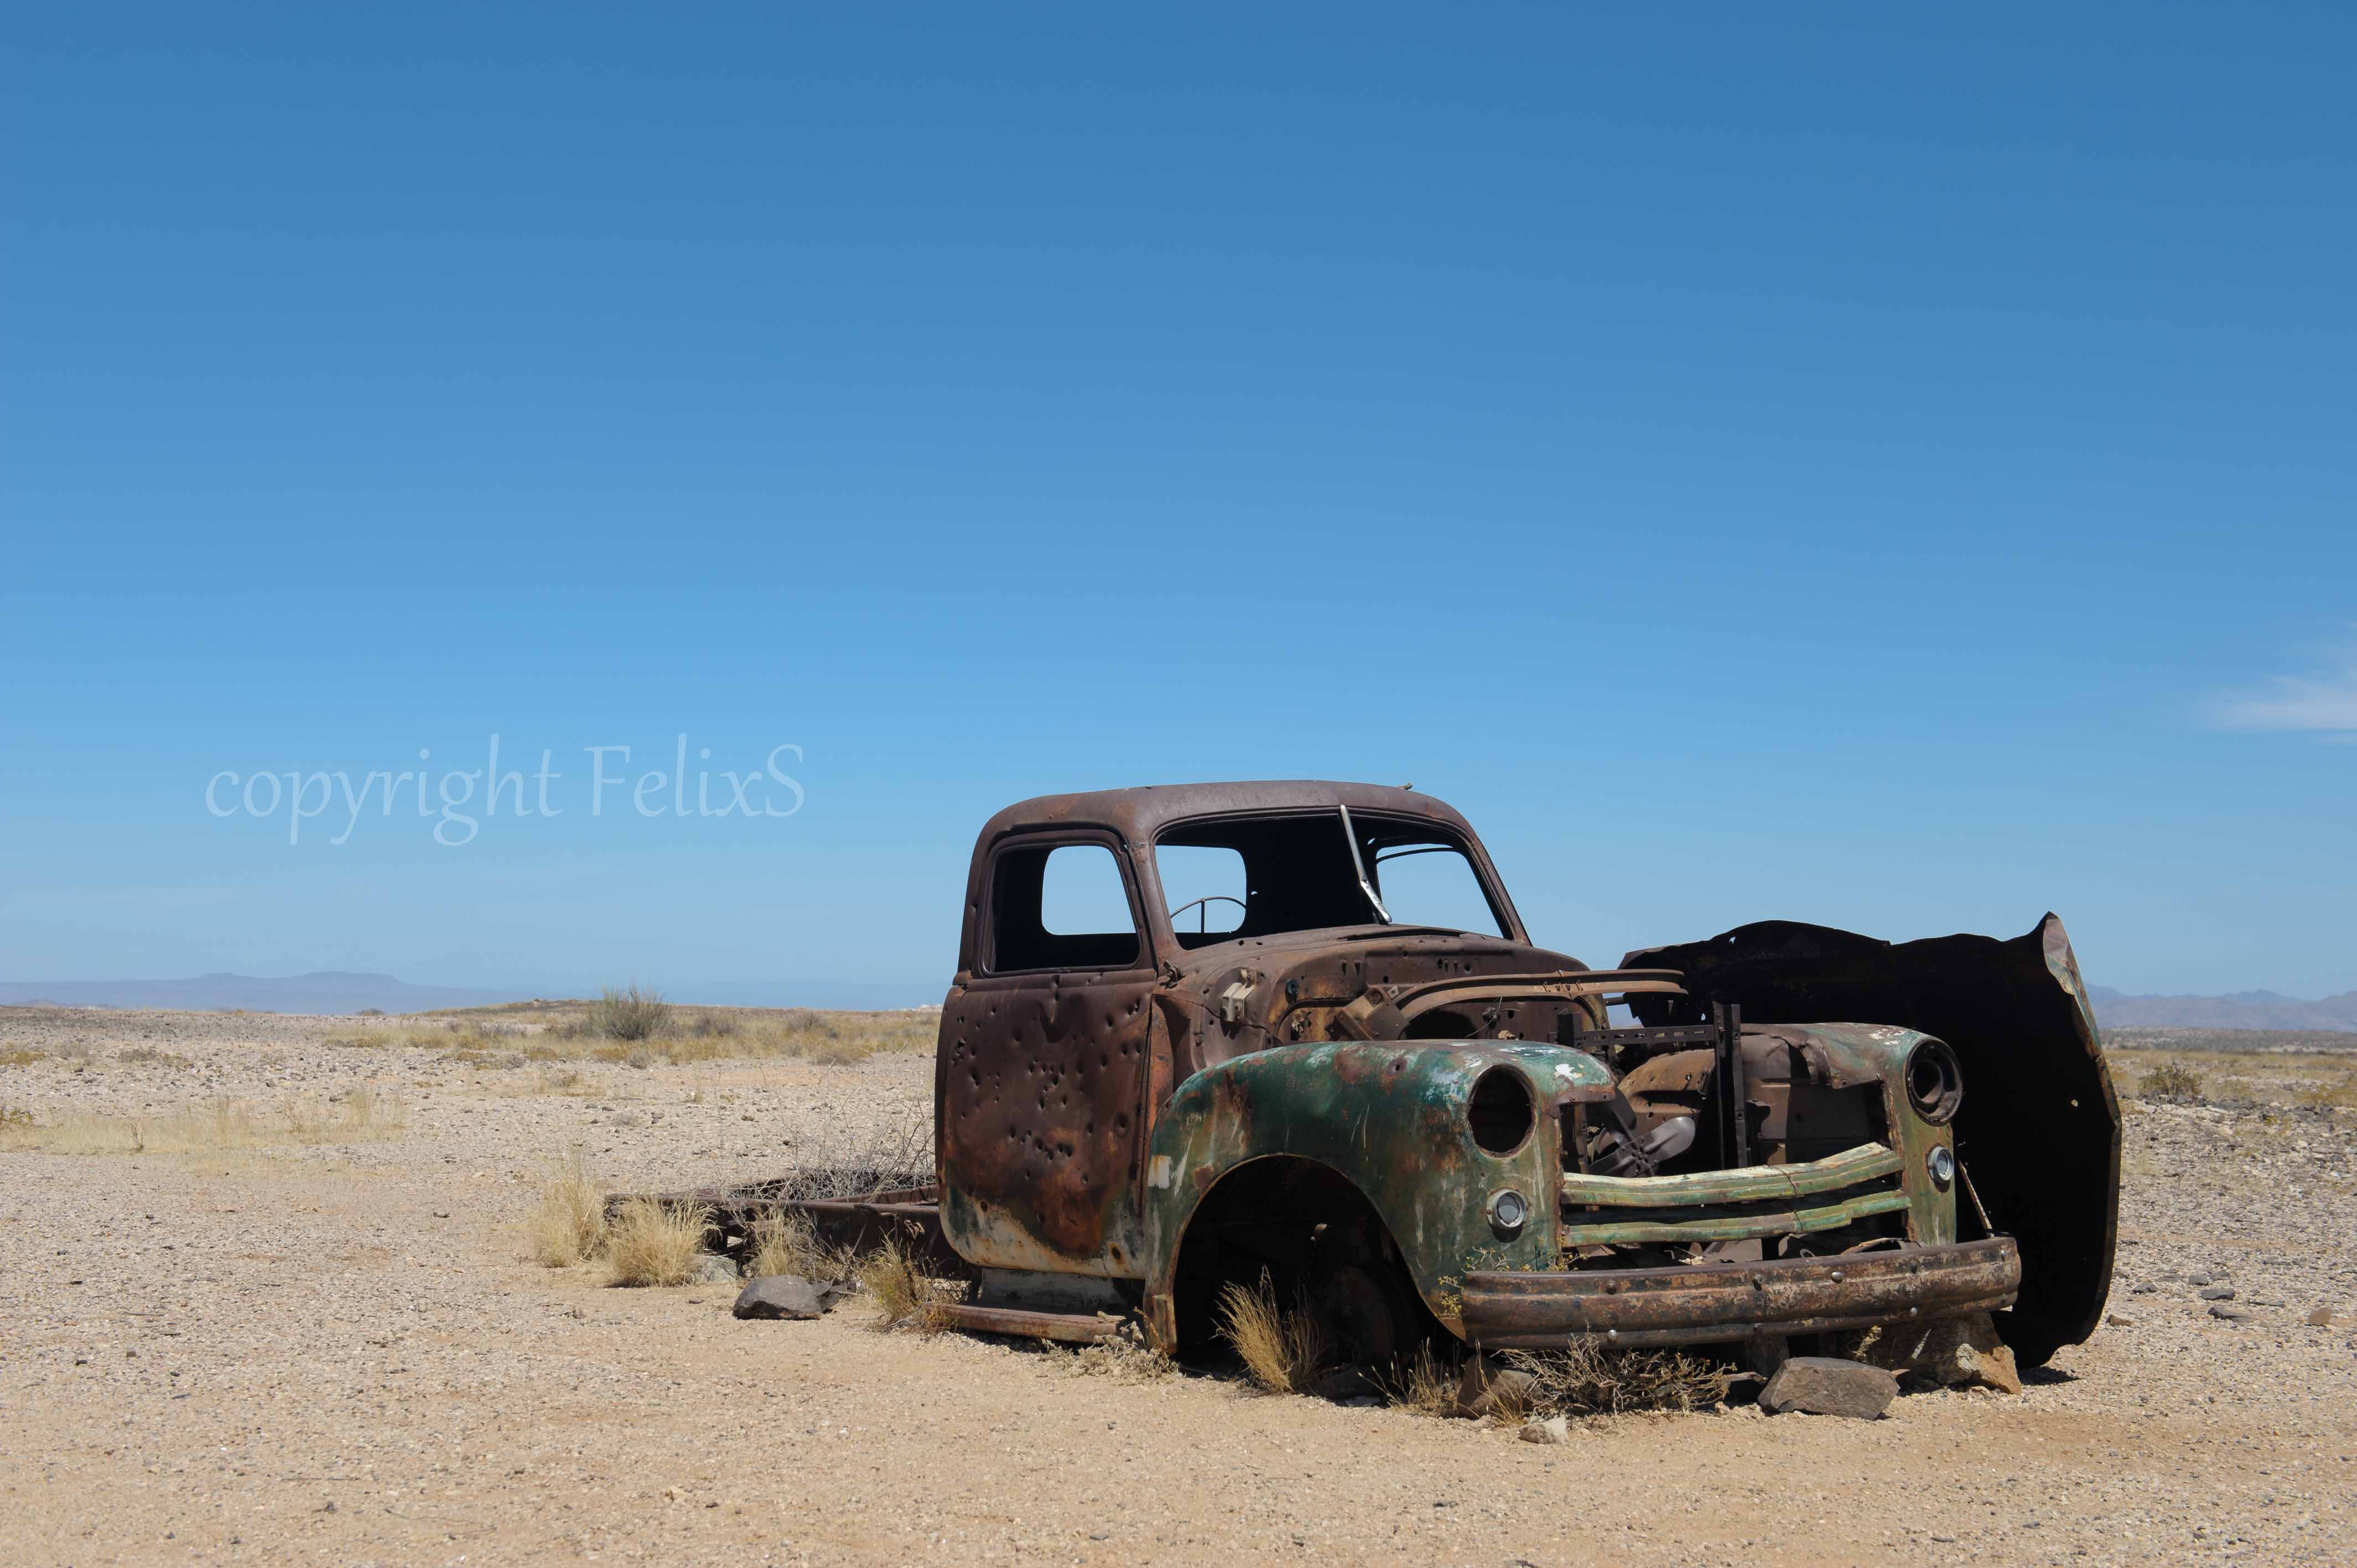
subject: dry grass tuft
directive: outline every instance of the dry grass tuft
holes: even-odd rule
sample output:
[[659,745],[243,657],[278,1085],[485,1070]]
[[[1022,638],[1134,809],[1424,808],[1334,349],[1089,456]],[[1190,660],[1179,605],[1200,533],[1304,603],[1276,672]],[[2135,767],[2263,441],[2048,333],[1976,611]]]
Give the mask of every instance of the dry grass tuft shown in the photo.
[[397,1136],[405,1125],[405,1105],[397,1093],[382,1094],[363,1083],[327,1106],[301,1101],[289,1102],[282,1113],[288,1135],[295,1142],[310,1144],[348,1143]]
[[1424,1416],[1445,1417],[1458,1414],[1458,1391],[1461,1375],[1459,1369],[1437,1355],[1430,1344],[1420,1347],[1415,1358],[1403,1361],[1388,1372],[1376,1374],[1375,1382],[1389,1404]]
[[612,1283],[620,1286],[671,1286],[687,1283],[693,1279],[709,1227],[710,1210],[703,1205],[668,1205],[643,1197],[624,1202],[607,1227],[605,1252],[612,1273]]
[[344,1143],[398,1136],[404,1129],[404,1107],[397,1096],[382,1095],[363,1086],[345,1095],[339,1111],[300,1100],[287,1103],[274,1117],[264,1119],[245,1106],[221,1098],[201,1106],[179,1108],[156,1115],[125,1117],[71,1115],[48,1123],[16,1115],[0,1124],[0,1149],[75,1155],[210,1154],[272,1144]]
[[46,1053],[31,1047],[17,1046],[0,1047],[0,1067],[14,1068],[27,1067],[43,1058]]
[[938,1334],[950,1326],[949,1306],[953,1299],[953,1287],[929,1275],[921,1266],[920,1256],[909,1240],[895,1236],[868,1255],[859,1273],[860,1283],[879,1309],[875,1326],[879,1332],[903,1328],[924,1334]]
[[1499,1418],[1518,1423],[1531,1416],[1582,1416],[1617,1414],[1641,1411],[1688,1412],[1707,1409],[1723,1401],[1736,1376],[1733,1369],[1675,1350],[1604,1350],[1585,1340],[1576,1340],[1562,1350],[1507,1352],[1508,1364],[1533,1379],[1529,1392],[1509,1412],[1501,1399]]
[[536,1206],[527,1225],[534,1260],[547,1267],[569,1267],[596,1256],[604,1242],[606,1230],[602,1195],[588,1172],[580,1151],[574,1151],[538,1187]]
[[607,989],[598,1000],[589,1005],[585,1025],[589,1033],[610,1040],[642,1041],[661,1036],[670,1029],[673,1011],[658,992],[634,985],[622,990]]
[[2173,1061],[2162,1061],[2144,1073],[2139,1081],[2138,1090],[2141,1097],[2199,1100],[2203,1093],[2202,1079],[2182,1064]]
[[1223,1289],[1216,1311],[1216,1329],[1243,1360],[1252,1380],[1268,1393],[1302,1392],[1313,1380],[1325,1353],[1324,1337],[1304,1302],[1289,1310],[1280,1305],[1268,1275],[1265,1272],[1256,1289],[1232,1283]]
[[810,1217],[798,1213],[768,1216],[756,1222],[751,1234],[746,1273],[748,1279],[774,1275],[795,1275],[817,1283],[835,1283],[850,1278],[860,1269],[856,1251],[848,1247],[831,1245],[821,1240]]

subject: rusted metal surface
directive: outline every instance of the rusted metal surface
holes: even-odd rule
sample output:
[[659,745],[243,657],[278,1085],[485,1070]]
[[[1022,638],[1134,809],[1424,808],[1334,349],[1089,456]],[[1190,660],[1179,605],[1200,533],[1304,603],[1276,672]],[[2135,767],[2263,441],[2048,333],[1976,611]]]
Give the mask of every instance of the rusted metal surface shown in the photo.
[[1112,1314],[1073,1314],[1015,1308],[972,1303],[951,1303],[940,1307],[950,1325],[969,1331],[1071,1343],[1096,1343],[1111,1338],[1118,1332],[1124,1319]]
[[[1966,934],[1895,945],[1849,932],[1788,922],[1760,922],[1701,942],[1631,953],[1627,961],[1677,968],[1695,996],[1733,1002],[1759,1021],[1843,1018],[1911,1028],[1947,1042],[1962,1063],[1964,1093],[1952,1127],[1915,1139],[1911,1151],[1922,1155],[1953,1132],[1953,1149],[1993,1225],[2018,1239],[2025,1265],[2019,1302],[1998,1326],[2023,1365],[2037,1365],[2093,1332],[2108,1294],[2116,1239],[2121,1119],[2073,953],[2061,921],[2050,913],[2029,933],[2009,941]],[[1640,1016],[1668,1017],[1681,1003],[1633,1000]]]
[[[998,812],[977,838],[935,1068],[937,1190],[812,1203],[782,1188],[688,1195],[740,1231],[780,1207],[807,1211],[834,1236],[871,1239],[908,1226],[977,1287],[952,1316],[979,1331],[1086,1338],[1133,1308],[1165,1349],[1204,1335],[1220,1285],[1264,1279],[1309,1302],[1351,1354],[1377,1359],[1432,1325],[1494,1345],[1535,1346],[1595,1334],[1622,1344],[1706,1343],[2003,1308],[2007,1336],[2031,1364],[2089,1330],[2109,1276],[2119,1124],[2067,941],[2053,918],[2014,943],[1964,937],[1902,946],[1787,922],[1747,927],[1707,942],[1633,953],[1614,972],[1534,946],[1476,834],[1454,810],[1409,789],[1301,780],[1046,796]],[[1458,851],[1494,917],[1495,934],[1394,923],[1382,877],[1386,856]],[[1066,934],[1047,920],[1047,860],[1064,847],[1115,868],[1131,929]],[[1235,852],[1245,874],[1232,931],[1214,931],[1200,898],[1183,932],[1171,918],[1156,845]],[[1632,1009],[1637,1026],[1615,1026],[1610,1004]]]
[[[1531,947],[1477,836],[1451,808],[1411,790],[1318,781],[1148,788],[1039,799],[1000,811],[979,835],[969,876],[958,973],[945,999],[936,1068],[936,1114],[944,1233],[962,1255],[977,1265],[1145,1280],[1155,1269],[1146,1251],[1144,1184],[1154,1125],[1177,1084],[1211,1065],[1288,1039],[1349,1037],[1345,1012],[1380,1015],[1372,1034],[1390,1037],[1447,998],[1467,990],[1485,993],[1495,1030],[1555,1038],[1558,1014],[1585,1005],[1602,1021],[1577,961]],[[1223,948],[1189,951],[1171,925],[1152,850],[1156,834],[1174,824],[1241,814],[1337,811],[1346,806],[1375,828],[1405,823],[1448,834],[1476,869],[1511,936],[1470,940],[1458,935],[1405,934],[1339,942],[1334,931],[1286,932],[1243,944],[1250,962]],[[1004,971],[994,957],[1001,917],[996,875],[1010,857],[1066,845],[1101,845],[1114,854],[1138,932],[1135,954],[1108,967]],[[1674,985],[1672,976],[1631,977],[1631,983]],[[1386,989],[1396,978],[1407,1007],[1394,1004]]]
[[1758,1335],[1812,1334],[2006,1308],[2014,1301],[2021,1278],[2020,1253],[2008,1237],[1961,1244],[1867,1252],[1831,1258],[1704,1264],[1685,1268],[1584,1273],[1478,1272],[1467,1277],[1463,1296],[1463,1323],[1468,1341],[1485,1348],[1532,1348],[1561,1344],[1570,1337],[1593,1337],[1612,1345],[1636,1347],[1726,1342]]
[[945,1004],[937,1062],[937,1123],[946,1230],[969,1260],[986,1266],[1134,1276],[1140,1269],[1135,1173],[1139,1127],[1146,1113],[1154,974],[1150,969],[1082,975],[977,977],[954,990]]

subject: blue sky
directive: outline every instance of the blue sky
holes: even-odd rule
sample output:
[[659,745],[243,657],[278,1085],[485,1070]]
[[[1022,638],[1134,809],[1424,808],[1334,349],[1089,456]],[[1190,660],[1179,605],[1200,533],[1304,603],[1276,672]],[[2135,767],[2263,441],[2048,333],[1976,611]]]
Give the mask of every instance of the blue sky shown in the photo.
[[[845,18],[754,9],[97,7],[16,16],[5,57],[0,536],[0,979],[380,969],[427,983],[564,987],[759,979],[944,983],[972,834],[998,805],[1045,790],[1209,778],[1318,776],[1415,782],[1475,819],[1539,939],[1604,964],[1630,947],[1786,916],[1902,938],[2066,918],[2090,980],[2136,992],[2357,988],[2357,475],[2352,475],[2352,23],[2335,9],[1698,7],[1637,16],[1553,8],[902,12]],[[481,817],[468,842],[414,811],[213,815],[205,790],[220,774],[477,770],[496,732],[506,768],[551,752],[553,817]],[[802,790],[791,816],[588,811],[592,746],[667,774],[684,734],[694,771],[784,772]]]

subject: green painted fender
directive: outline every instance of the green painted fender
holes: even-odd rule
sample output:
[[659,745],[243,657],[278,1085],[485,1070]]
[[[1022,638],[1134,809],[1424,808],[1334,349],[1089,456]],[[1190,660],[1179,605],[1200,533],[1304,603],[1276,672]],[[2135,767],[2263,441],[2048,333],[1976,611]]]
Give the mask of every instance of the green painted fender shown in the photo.
[[[1294,1044],[1234,1058],[1196,1073],[1177,1088],[1153,1129],[1144,1194],[1150,1322],[1168,1316],[1180,1244],[1202,1199],[1224,1176],[1251,1161],[1282,1155],[1331,1168],[1363,1195],[1387,1228],[1425,1304],[1454,1327],[1458,1283],[1469,1268],[1544,1268],[1554,1261],[1562,1101],[1608,1093],[1610,1075],[1598,1060],[1577,1050],[1518,1041],[1392,1041]],[[1499,1069],[1524,1078],[1537,1111],[1532,1131],[1518,1148],[1495,1155],[1474,1143],[1468,1111],[1477,1080]],[[1529,1219],[1512,1235],[1494,1230],[1487,1212],[1490,1196],[1506,1187],[1529,1201]]]

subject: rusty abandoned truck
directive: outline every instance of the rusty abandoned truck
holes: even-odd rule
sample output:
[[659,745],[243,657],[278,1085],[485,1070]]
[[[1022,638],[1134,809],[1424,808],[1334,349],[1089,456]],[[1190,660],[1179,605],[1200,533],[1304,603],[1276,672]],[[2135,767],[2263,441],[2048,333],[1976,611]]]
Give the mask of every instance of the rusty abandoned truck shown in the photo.
[[[2090,1334],[2107,1294],[2115,1238],[2121,1122],[2071,947],[2053,915],[2012,941],[1966,935],[1900,944],[1781,920],[1631,954],[1611,971],[1535,947],[1473,828],[1449,806],[1410,789],[1296,780],[1148,788],[1037,798],[998,812],[977,839],[966,886],[957,972],[943,1004],[935,1075],[935,1185],[801,1206],[838,1234],[910,1225],[968,1285],[950,1316],[971,1329],[1087,1341],[1134,1315],[1156,1346],[1180,1353],[1209,1339],[1222,1287],[1266,1281],[1308,1305],[1345,1355],[1379,1362],[1437,1333],[1484,1349],[1550,1348],[1581,1337],[1612,1347],[1747,1345],[1988,1311],[2025,1367]],[[739,1235],[794,1190],[776,1183],[699,1195]]]

